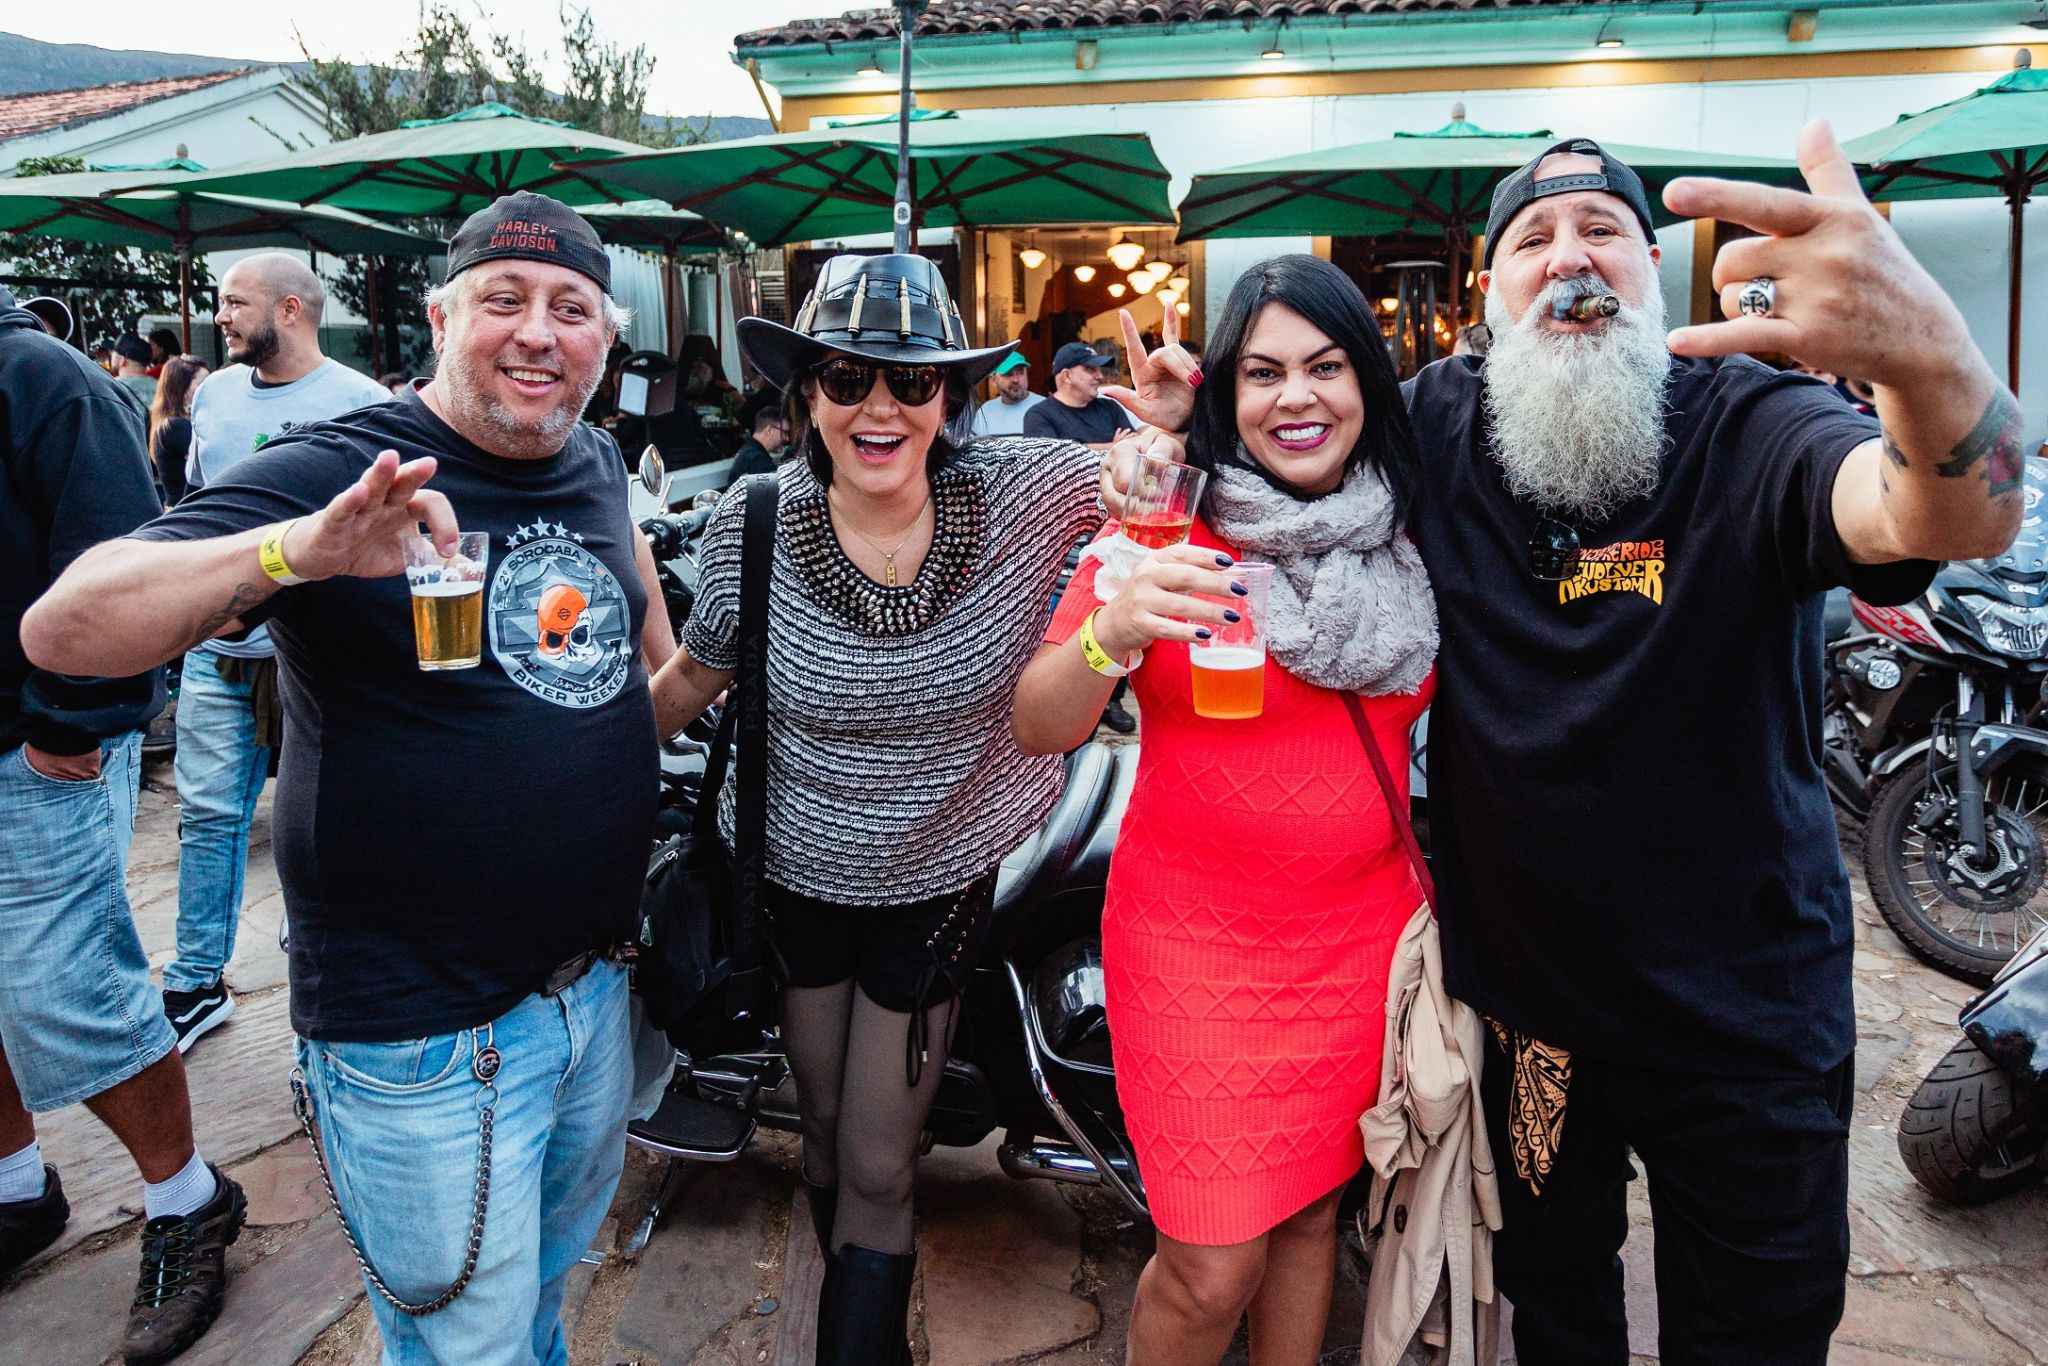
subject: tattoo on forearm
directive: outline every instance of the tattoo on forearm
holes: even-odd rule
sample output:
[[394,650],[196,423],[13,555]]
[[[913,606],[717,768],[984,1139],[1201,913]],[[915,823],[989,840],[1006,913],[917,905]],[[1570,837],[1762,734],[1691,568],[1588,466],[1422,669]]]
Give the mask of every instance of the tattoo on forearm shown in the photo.
[[201,621],[188,641],[187,648],[210,639],[231,621],[263,600],[263,593],[257,584],[243,583],[238,585],[227,603]]
[[1970,433],[1952,451],[1951,458],[1936,465],[1935,470],[1941,477],[1954,478],[1963,476],[1981,463],[1989,497],[1998,497],[2015,491],[2023,481],[2024,453],[2021,443],[2022,415],[2016,400],[2005,389],[1998,389]]

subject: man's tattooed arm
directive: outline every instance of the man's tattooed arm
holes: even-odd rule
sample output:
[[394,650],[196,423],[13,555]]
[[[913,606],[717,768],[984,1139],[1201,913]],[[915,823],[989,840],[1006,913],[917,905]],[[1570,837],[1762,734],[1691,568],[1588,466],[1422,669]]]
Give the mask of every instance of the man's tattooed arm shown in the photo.
[[183,648],[189,649],[219,634],[246,611],[266,600],[271,594],[265,588],[271,586],[245,582],[237,585],[227,602],[199,622]]
[[[2016,491],[2024,479],[2024,450],[2021,443],[2022,417],[2018,403],[2008,391],[1998,387],[1972,430],[1952,450],[1950,458],[1935,465],[1935,472],[1945,478],[1960,478],[1981,464],[1989,497],[1996,498]],[[1904,464],[1888,432],[1884,439],[1886,453]]]

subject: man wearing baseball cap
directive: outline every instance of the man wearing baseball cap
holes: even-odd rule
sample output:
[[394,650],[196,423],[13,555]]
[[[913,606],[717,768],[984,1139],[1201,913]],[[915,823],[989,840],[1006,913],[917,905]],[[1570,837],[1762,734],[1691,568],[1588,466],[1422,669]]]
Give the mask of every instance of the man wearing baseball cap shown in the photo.
[[[625,314],[609,298],[610,264],[591,226],[556,200],[516,193],[473,215],[449,241],[447,282],[428,296],[438,373],[392,401],[285,433],[136,535],[87,551],[23,622],[24,647],[43,667],[83,674],[133,674],[232,626],[270,622],[280,664],[286,726],[272,828],[291,932],[291,1007],[300,1046],[293,1087],[361,1261],[389,1362],[566,1363],[559,1308],[565,1280],[598,1228],[620,1175],[630,1075],[622,946],[634,938],[657,785],[653,719],[639,637],[648,597],[618,449],[579,419]],[[398,539],[422,521],[442,554],[455,551],[458,529],[488,536],[479,666],[421,670]]]
[[1031,410],[1047,401],[1043,395],[1034,394],[1029,391],[1029,362],[1021,352],[1014,352],[991,373],[991,381],[996,391],[996,399],[977,408],[972,419],[972,436],[1022,435],[1024,419]]
[[1096,353],[1084,342],[1068,342],[1056,350],[1051,366],[1053,383],[1048,402],[1037,405],[1024,415],[1023,435],[1056,437],[1081,443],[1099,451],[1107,451],[1121,435],[1141,426],[1120,404],[1099,394],[1104,369],[1117,363],[1114,353]]
[[[1678,180],[1663,195],[1677,216],[1742,222],[1761,233],[1723,248],[1713,271],[1729,321],[1667,332],[1650,203],[1638,175],[1589,139],[1564,140],[1499,185],[1479,277],[1493,339],[1489,355],[1439,361],[1408,386],[1423,478],[1410,526],[1432,578],[1443,629],[1429,751],[1432,849],[1448,989],[1489,1018],[1494,1048],[1483,1077],[1504,1210],[1494,1258],[1522,1363],[1621,1366],[1630,1359],[1620,1263],[1632,1153],[1649,1175],[1662,1355],[1691,1363],[1822,1363],[1844,1303],[1848,1123],[1854,1091],[1851,898],[1819,759],[1823,590],[1846,585],[1871,604],[1901,604],[1926,589],[1939,559],[2000,554],[2020,518],[2019,416],[1950,302],[1871,206],[1824,123],[1798,142],[1809,193],[1715,180]],[[1750,361],[1747,351],[1782,352],[1877,382],[1877,421],[1858,415],[1821,384]]]

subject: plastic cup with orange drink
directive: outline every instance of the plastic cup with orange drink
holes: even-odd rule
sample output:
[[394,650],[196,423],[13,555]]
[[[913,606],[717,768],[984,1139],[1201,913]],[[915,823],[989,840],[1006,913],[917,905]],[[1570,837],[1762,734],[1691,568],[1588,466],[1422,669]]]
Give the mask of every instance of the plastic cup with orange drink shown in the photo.
[[1229,572],[1248,590],[1243,597],[1208,599],[1233,607],[1241,619],[1233,623],[1209,623],[1210,639],[1191,642],[1189,651],[1194,712],[1211,719],[1247,719],[1260,715],[1263,709],[1263,685],[1267,649],[1266,624],[1273,567],[1265,563],[1239,562]]

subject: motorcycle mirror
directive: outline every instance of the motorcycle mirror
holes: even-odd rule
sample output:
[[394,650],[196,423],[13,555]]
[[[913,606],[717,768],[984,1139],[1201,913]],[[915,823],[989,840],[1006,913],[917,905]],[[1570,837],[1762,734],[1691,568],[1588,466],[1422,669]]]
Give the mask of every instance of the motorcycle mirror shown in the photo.
[[663,459],[657,447],[651,443],[643,450],[638,467],[638,479],[644,489],[659,501],[665,504],[670,478]]
[[715,506],[723,494],[724,490],[714,488],[699,491],[692,500],[692,509],[701,510]]

